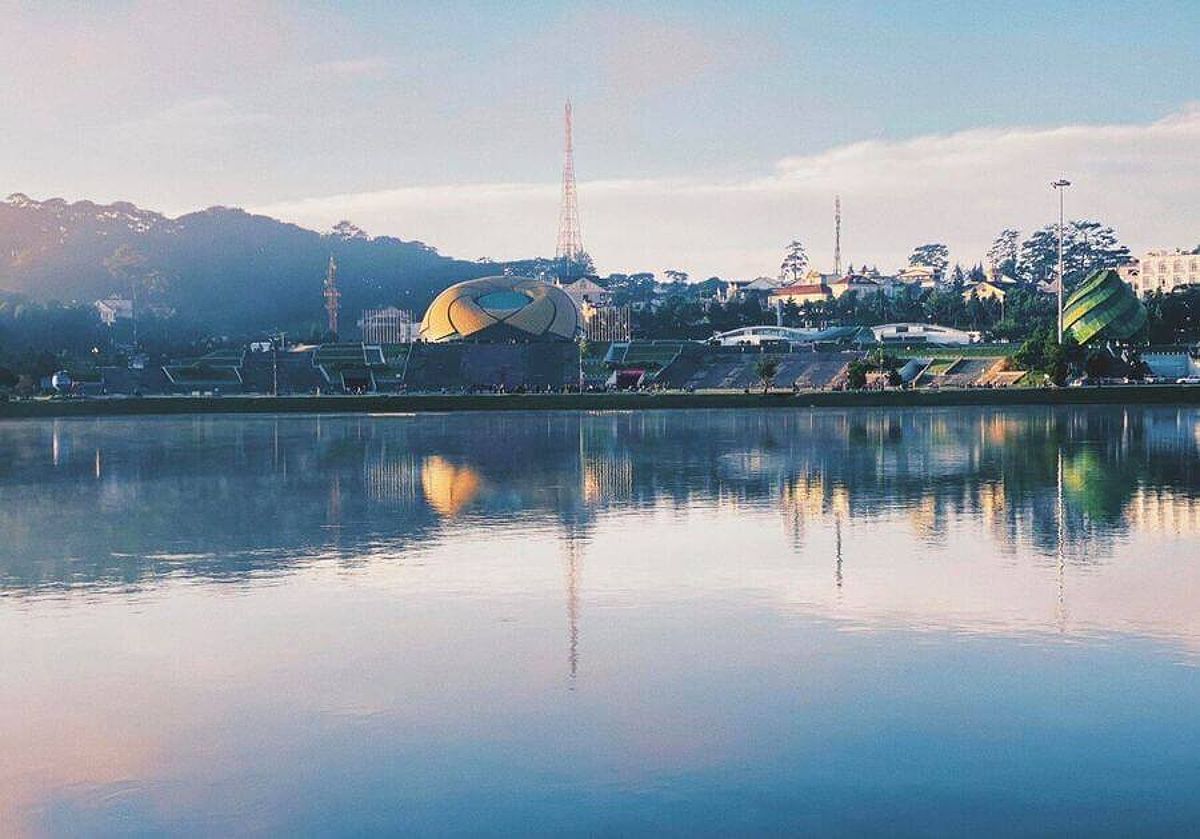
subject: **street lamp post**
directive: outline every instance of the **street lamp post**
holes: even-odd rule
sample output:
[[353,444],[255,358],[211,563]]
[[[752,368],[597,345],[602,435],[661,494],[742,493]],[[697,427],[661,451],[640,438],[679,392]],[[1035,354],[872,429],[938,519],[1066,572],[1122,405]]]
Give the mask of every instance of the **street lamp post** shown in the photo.
[[1058,192],[1060,203],[1060,214],[1058,226],[1058,251],[1057,270],[1058,274],[1057,293],[1057,332],[1059,346],[1063,344],[1064,320],[1064,312],[1063,307],[1065,282],[1064,277],[1064,203],[1065,189],[1071,186],[1071,182],[1065,179],[1059,179],[1052,183],[1052,187]]

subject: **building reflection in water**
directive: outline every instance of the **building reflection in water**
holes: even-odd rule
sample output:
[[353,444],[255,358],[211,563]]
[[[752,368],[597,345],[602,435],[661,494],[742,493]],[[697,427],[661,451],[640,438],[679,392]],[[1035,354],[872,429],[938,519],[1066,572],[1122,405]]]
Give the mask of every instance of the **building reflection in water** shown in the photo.
[[839,592],[841,591],[843,584],[842,531],[840,514],[835,514],[835,585]]
[[421,466],[420,481],[424,498],[438,513],[447,518],[456,517],[475,501],[483,488],[484,483],[482,478],[476,470],[468,466],[457,466],[441,456],[434,455],[424,459]]
[[[1061,567],[1102,562],[1111,546],[1132,531],[1194,533],[1200,530],[1200,422],[1192,409],[1079,409],[685,412],[310,418],[219,418],[33,422],[7,425],[0,441],[3,486],[38,486],[0,514],[14,548],[0,560],[0,585],[15,589],[157,578],[164,571],[148,558],[159,553],[220,555],[224,558],[185,571],[222,577],[271,568],[286,570],[296,557],[329,550],[354,554],[366,543],[420,544],[466,514],[480,527],[541,518],[584,532],[599,517],[710,503],[739,516],[774,507],[782,512],[787,540],[802,551],[812,526],[834,529],[835,588],[845,585],[843,557],[872,522],[905,521],[915,537],[937,546],[954,526],[976,526],[992,549],[1014,556],[1028,551]],[[83,558],[68,570],[54,556]],[[86,474],[93,490],[75,481]],[[71,451],[89,451],[81,463]]]
[[569,678],[573,686],[579,671],[579,654],[580,586],[582,571],[582,557],[584,540],[572,530],[568,530],[563,538],[566,556],[566,605],[568,637],[568,666]]
[[[11,616],[8,764],[27,776],[0,796],[0,810],[65,812],[58,802],[105,801],[119,830],[138,812],[167,812],[158,802],[135,811],[133,792],[211,790],[235,804],[211,833],[264,811],[262,779],[282,779],[281,811],[294,812],[293,766],[327,793],[325,777],[349,776],[346,798],[360,804],[366,778],[428,798],[429,767],[445,767],[446,801],[458,801],[466,779],[492,796],[495,767],[528,774],[530,795],[544,795],[547,774],[590,763],[589,789],[632,778],[652,790],[674,777],[713,778],[714,767],[731,766],[730,789],[745,781],[749,741],[767,744],[767,758],[801,755],[777,772],[779,801],[794,794],[796,766],[843,764],[850,789],[884,752],[822,751],[822,739],[865,741],[922,707],[906,730],[929,733],[933,778],[953,748],[970,771],[998,731],[1023,731],[1037,718],[1070,776],[1070,757],[1053,735],[1065,718],[1075,738],[1110,734],[1113,752],[1140,741],[1144,748],[1086,778],[1077,795],[1167,755],[1186,768],[1188,736],[1171,714],[1200,647],[1195,539],[1200,527],[1200,411],[1098,409],[684,412],[379,417],[249,417],[0,423],[0,594]],[[874,718],[848,723],[841,698],[871,696]],[[547,736],[565,733],[565,748],[541,766]],[[1011,748],[999,770],[1004,783],[1027,755]],[[322,755],[331,771],[316,772],[296,755]],[[963,719],[983,727],[948,741]],[[199,761],[199,774],[178,773],[179,760]],[[958,714],[969,682],[972,717]],[[239,583],[239,597],[220,596],[229,582]],[[1084,700],[1063,703],[1061,684]],[[489,742],[502,761],[479,758]],[[1158,724],[1147,744],[1144,720]]]

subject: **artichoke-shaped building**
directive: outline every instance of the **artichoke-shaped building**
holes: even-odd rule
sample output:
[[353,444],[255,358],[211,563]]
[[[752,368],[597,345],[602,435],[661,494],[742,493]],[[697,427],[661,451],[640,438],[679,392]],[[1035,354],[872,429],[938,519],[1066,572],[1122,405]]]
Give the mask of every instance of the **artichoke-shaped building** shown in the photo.
[[1094,272],[1072,293],[1064,304],[1063,327],[1080,345],[1130,339],[1142,329],[1147,320],[1147,312],[1130,287],[1124,283],[1116,271],[1109,269],[1102,269]]
[[493,276],[465,281],[447,288],[437,296],[425,314],[420,327],[420,338],[434,342],[467,340],[485,342],[538,341],[573,341],[579,331],[579,314],[574,302],[561,288],[532,278]]

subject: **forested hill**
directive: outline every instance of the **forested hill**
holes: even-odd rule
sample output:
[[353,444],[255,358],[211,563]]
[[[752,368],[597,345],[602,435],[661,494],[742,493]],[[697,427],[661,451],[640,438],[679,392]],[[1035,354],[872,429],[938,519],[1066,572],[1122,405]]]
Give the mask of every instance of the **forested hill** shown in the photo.
[[36,301],[89,302],[115,292],[128,297],[135,283],[144,302],[174,309],[181,318],[217,329],[254,330],[276,327],[303,329],[323,322],[322,284],[330,253],[337,259],[344,327],[350,327],[363,307],[392,304],[411,309],[418,317],[434,294],[452,282],[503,271],[504,265],[451,259],[420,242],[370,236],[347,222],[324,234],[238,209],[217,207],[172,218],[122,202],[102,206],[89,201],[35,200],[16,193],[0,203],[0,297],[12,292]]

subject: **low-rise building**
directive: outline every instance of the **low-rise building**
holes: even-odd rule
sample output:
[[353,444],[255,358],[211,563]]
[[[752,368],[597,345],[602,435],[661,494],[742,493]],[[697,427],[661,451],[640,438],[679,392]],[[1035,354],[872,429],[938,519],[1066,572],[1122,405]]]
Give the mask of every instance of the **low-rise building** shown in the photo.
[[590,279],[585,277],[570,283],[561,285],[564,292],[581,308],[585,302],[597,305],[607,304],[611,298],[611,294],[607,289]]
[[962,292],[963,301],[969,301],[973,299],[990,300],[1003,303],[1011,289],[1010,285],[997,280],[985,280],[968,285]]
[[773,325],[743,327],[714,335],[708,343],[720,346],[760,346],[765,343],[769,345],[785,342],[793,346],[802,346],[811,344],[815,336],[821,331],[813,328],[797,328]]
[[870,327],[876,341],[885,344],[906,344],[966,345],[976,342],[977,335],[961,330],[935,324],[915,323],[894,323]]
[[1168,293],[1178,288],[1188,286],[1200,286],[1200,254],[1183,252],[1177,249],[1173,251],[1163,250],[1154,250],[1148,252],[1137,260],[1118,268],[1118,272],[1122,279],[1133,288],[1134,292],[1140,297],[1153,292]]
[[414,322],[410,312],[396,307],[387,307],[375,309],[364,309],[357,323],[363,343],[375,345],[410,343],[416,339],[418,326]]
[[744,287],[741,293],[742,297],[754,297],[765,301],[771,293],[781,287],[781,283],[773,278],[767,277],[759,277]]
[[124,298],[118,295],[109,295],[111,296],[95,301],[93,305],[102,323],[110,327],[114,326],[118,321],[133,320],[133,305],[132,300]]
[[905,268],[896,275],[897,279],[905,283],[926,289],[934,288],[937,284],[937,274],[934,269],[923,265],[915,265]]
[[791,303],[799,306],[806,303],[819,302],[825,302],[833,299],[833,293],[829,285],[819,283],[784,286],[774,289],[769,295],[769,302],[772,307],[783,306]]
[[883,289],[880,283],[874,279],[859,275],[848,275],[832,281],[828,285],[834,298],[838,299],[847,294],[860,297],[867,296],[880,293]]

